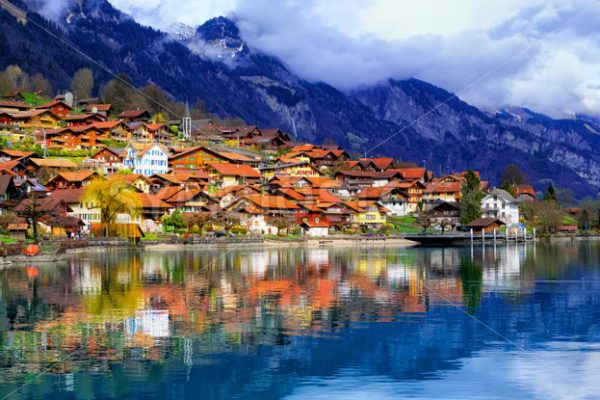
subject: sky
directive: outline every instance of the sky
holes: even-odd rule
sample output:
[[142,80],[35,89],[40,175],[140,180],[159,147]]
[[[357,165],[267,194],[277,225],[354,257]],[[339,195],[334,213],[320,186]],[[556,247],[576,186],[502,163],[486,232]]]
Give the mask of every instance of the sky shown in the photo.
[[578,113],[600,115],[600,23],[600,0],[421,0],[417,2],[404,0],[192,0],[109,0],[115,7],[132,15],[138,22],[167,31],[174,23],[198,25],[213,17],[221,15],[235,19],[245,40],[252,47],[280,57],[296,74],[313,81],[324,81],[342,90],[381,83],[390,78],[401,79],[412,77],[422,79],[456,93],[465,100],[484,109],[492,110],[508,105],[527,107],[557,117]]

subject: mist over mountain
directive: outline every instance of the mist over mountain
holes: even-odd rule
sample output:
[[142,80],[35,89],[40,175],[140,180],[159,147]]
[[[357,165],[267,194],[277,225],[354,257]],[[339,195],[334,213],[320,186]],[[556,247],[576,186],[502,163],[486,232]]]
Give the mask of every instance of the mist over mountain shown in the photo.
[[[192,101],[203,98],[209,110],[222,116],[238,116],[250,123],[265,127],[280,127],[304,139],[319,142],[332,139],[346,149],[371,156],[386,155],[425,164],[436,173],[473,168],[478,169],[495,184],[501,171],[508,163],[515,162],[523,166],[538,190],[542,190],[550,179],[559,186],[571,188],[577,196],[596,195],[600,184],[600,125],[594,117],[581,116],[566,120],[556,120],[523,108],[505,108],[492,115],[466,103],[445,90],[420,80],[390,80],[351,91],[342,91],[322,82],[310,82],[293,73],[284,61],[254,49],[245,42],[235,22],[223,17],[215,18],[197,27],[179,24],[164,32],[139,24],[132,18],[116,9],[105,0],[60,1],[48,10],[48,2],[32,0],[26,2],[14,1],[15,5],[28,10],[28,17],[63,40],[72,44],[112,72],[127,74],[135,85],[158,84],[175,99]],[[74,72],[81,67],[94,68],[98,85],[112,79],[110,75],[31,22],[23,24],[5,10],[0,9],[0,69],[16,63],[29,73],[41,72],[58,88],[66,89]]]

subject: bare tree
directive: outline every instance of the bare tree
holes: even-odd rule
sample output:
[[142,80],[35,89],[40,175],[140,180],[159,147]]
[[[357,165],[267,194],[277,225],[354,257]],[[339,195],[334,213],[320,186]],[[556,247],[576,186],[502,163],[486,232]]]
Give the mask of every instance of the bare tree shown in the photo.
[[77,71],[74,75],[71,84],[71,88],[74,94],[77,99],[87,98],[91,96],[94,86],[94,79],[92,70],[88,68],[82,68]]
[[424,211],[419,213],[416,219],[416,223],[421,227],[423,228],[423,232],[424,234],[427,230],[427,229],[433,225],[433,219],[431,213],[428,211]]
[[452,229],[453,225],[452,220],[448,218],[444,218],[438,221],[438,225],[440,228],[442,232],[442,236],[444,234],[447,228]]

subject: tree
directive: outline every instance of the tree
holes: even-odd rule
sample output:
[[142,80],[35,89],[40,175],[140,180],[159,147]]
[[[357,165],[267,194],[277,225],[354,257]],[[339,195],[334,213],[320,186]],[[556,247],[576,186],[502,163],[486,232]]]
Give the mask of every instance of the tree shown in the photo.
[[556,201],[550,200],[545,200],[537,203],[535,212],[536,216],[534,224],[541,235],[549,235],[556,232],[562,223],[562,210],[560,206]]
[[71,82],[71,89],[74,95],[78,99],[87,98],[91,97],[93,91],[94,85],[94,79],[92,70],[88,68],[82,68],[77,71],[74,75]]
[[543,200],[546,201],[552,201],[556,202],[557,200],[556,192],[554,186],[553,187],[552,183],[549,183],[547,188],[543,195]]
[[438,226],[439,226],[442,232],[442,236],[444,234],[447,228],[452,229],[453,224],[451,219],[447,218],[443,218],[438,222]]
[[27,220],[28,227],[32,229],[33,238],[34,242],[38,243],[38,235],[37,228],[39,219],[48,214],[49,210],[44,205],[42,200],[36,192],[33,192],[31,197],[22,201],[15,209],[16,215]]
[[284,230],[287,234],[291,225],[291,221],[287,218],[282,216],[277,216],[269,218],[268,223],[278,229],[278,235],[283,235]]
[[184,222],[188,228],[195,226],[197,226],[201,234],[202,234],[205,226],[212,224],[215,220],[214,215],[209,212],[198,212],[194,213],[188,213],[184,214]]
[[91,204],[96,208],[100,208],[101,222],[105,224],[105,235],[107,238],[110,234],[110,226],[114,221],[117,215],[121,213],[126,213],[134,217],[140,214],[141,202],[135,190],[119,175],[114,175],[108,178],[97,178],[85,187],[82,202]]
[[46,96],[51,96],[52,92],[52,86],[48,80],[40,73],[35,73],[31,78],[30,82],[31,90],[41,95]]
[[481,217],[481,201],[483,194],[480,187],[480,182],[478,177],[472,170],[468,170],[464,181],[461,188],[460,213],[460,222],[465,225]]
[[423,233],[425,233],[429,227],[433,225],[434,220],[433,220],[431,212],[427,211],[424,211],[419,213],[416,219],[416,224],[423,228]]
[[183,213],[178,208],[170,214],[166,214],[162,216],[161,222],[164,228],[168,231],[174,231],[182,229],[186,226],[185,225],[183,217]]
[[590,226],[590,219],[588,211],[584,208],[578,216],[578,228],[585,231],[589,230]]
[[235,225],[239,223],[239,216],[230,211],[226,211],[221,213],[217,215],[217,223],[221,226],[222,226],[225,231],[229,232]]
[[15,65],[9,65],[0,75],[0,94],[5,94],[6,92],[25,91],[30,90],[30,79],[28,74],[22,70],[19,66]]
[[529,184],[529,178],[525,172],[522,169],[520,165],[513,163],[507,165],[504,169],[501,174],[501,183],[507,183],[511,185],[516,185]]

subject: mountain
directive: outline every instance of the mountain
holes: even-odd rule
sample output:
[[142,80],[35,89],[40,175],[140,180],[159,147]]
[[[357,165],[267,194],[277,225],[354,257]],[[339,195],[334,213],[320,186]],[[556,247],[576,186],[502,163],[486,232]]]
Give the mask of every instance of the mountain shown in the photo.
[[14,0],[13,4],[27,11],[29,18],[53,34],[49,35],[32,22],[24,24],[6,10],[0,8],[0,69],[16,63],[29,73],[41,72],[58,88],[66,89],[74,72],[81,67],[93,67],[98,85],[114,77],[68,47],[65,42],[71,43],[101,65],[114,72],[127,74],[135,85],[155,83],[179,100],[203,99],[211,112],[224,116],[238,116],[251,123],[266,127],[277,126],[296,134],[302,139],[319,142],[331,140],[352,151],[373,155],[391,155],[404,160],[424,163],[436,173],[476,167],[495,184],[506,163],[517,162],[527,171],[538,190],[543,190],[549,178],[559,186],[571,188],[577,196],[596,195],[600,184],[600,124],[593,118],[581,117],[571,120],[555,120],[524,109],[505,109],[492,116],[462,101],[445,90],[415,79],[401,81],[393,80],[347,93],[321,82],[309,82],[291,72],[283,61],[251,48],[243,39],[234,21],[221,17],[210,20],[198,27],[174,25],[170,32],[162,32],[139,24],[104,0],[72,0],[53,22],[38,14],[46,0],[29,0],[25,2]]

